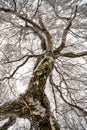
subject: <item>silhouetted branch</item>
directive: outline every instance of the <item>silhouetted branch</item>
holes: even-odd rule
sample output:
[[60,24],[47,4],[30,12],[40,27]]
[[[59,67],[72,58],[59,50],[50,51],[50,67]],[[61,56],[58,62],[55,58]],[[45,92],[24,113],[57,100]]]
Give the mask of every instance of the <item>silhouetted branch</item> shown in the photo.
[[32,18],[34,18],[36,15],[41,4],[42,0],[38,0],[37,7],[35,12]]
[[8,120],[8,121],[5,122],[3,126],[0,127],[0,130],[6,130],[13,125],[14,125],[14,124],[16,121],[16,117],[14,116],[10,116]]
[[38,30],[42,31],[42,30],[39,25],[38,25],[34,22],[28,18],[26,17],[21,16],[23,15],[17,14],[16,15],[16,16],[23,20],[27,22],[38,29]]
[[25,16],[24,18],[24,16],[13,11],[13,10],[1,7],[0,10],[1,11],[3,11],[7,13],[7,12],[15,14],[17,17],[27,22],[38,29],[38,30],[42,31],[42,30],[39,25],[38,25],[30,19]]
[[39,22],[41,27],[43,31],[42,32],[44,33],[46,40],[46,50],[47,52],[51,52],[52,50],[52,38],[50,34],[46,28],[43,22],[41,17],[39,17]]
[[19,68],[23,66],[29,59],[31,57],[27,57],[25,61],[21,64],[18,66],[17,67],[10,76],[2,77],[4,78],[0,79],[0,81],[4,81],[3,80],[12,78],[16,72],[17,72]]
[[5,62],[5,64],[10,63],[17,62],[23,60],[25,58],[29,58],[27,57],[31,58],[34,57],[35,58],[39,58],[43,57],[43,54],[37,55],[33,54],[31,55],[25,55],[22,57],[18,59],[10,60],[12,61],[8,60],[9,61]]
[[65,53],[61,53],[61,57],[62,56],[70,58],[75,58],[83,56],[87,56],[87,51],[83,51],[85,52],[76,53],[76,54],[72,52]]
[[8,8],[4,8],[2,7],[1,6],[0,11],[3,11],[7,13],[8,12],[13,13],[11,12],[15,12],[14,11]]
[[[30,25],[26,26],[33,30],[37,33],[41,41],[42,49],[45,50],[47,49],[47,53],[48,52],[52,51],[52,41],[50,33],[48,32],[43,23],[41,17],[39,20],[41,27],[34,22],[30,19],[25,16],[25,17],[22,15],[17,13],[10,9],[2,8],[0,8],[0,11],[9,12],[14,14],[19,18],[25,21],[31,25],[32,26],[28,26]],[[45,36],[45,39],[41,34],[42,32]],[[46,42],[45,40],[46,37]],[[40,30],[40,34],[39,32]]]
[[23,66],[29,59],[30,58],[35,57],[39,58],[37,57],[40,57],[44,55],[42,54],[38,55],[27,55],[17,60],[9,61],[5,63],[9,63],[16,62],[20,60],[21,60],[26,57],[26,58],[23,63],[22,63],[18,66],[16,68],[13,72],[13,73],[8,76],[4,77],[1,79],[0,80],[0,81],[4,81],[3,80],[12,78],[16,72],[17,72],[19,68]]
[[61,16],[54,10],[55,13],[58,19],[69,21],[70,19],[70,17],[65,17]]
[[17,1],[13,0],[14,6],[14,11],[18,11],[16,9],[16,2]]
[[50,78],[50,84],[51,82],[52,86],[53,84],[56,89],[60,94],[60,96],[64,102],[70,106],[71,106],[77,109],[82,112],[85,116],[87,115],[87,111],[86,111],[82,108],[81,107],[76,105],[76,104],[69,103],[64,97],[60,89],[59,90],[59,86],[55,84],[52,78],[52,75]]
[[46,41],[42,33],[37,30],[38,29],[31,26],[27,25],[27,28],[33,31],[33,33],[39,37],[41,41],[41,48],[44,52],[46,49]]
[[70,28],[72,24],[73,19],[76,17],[77,10],[77,6],[76,5],[76,9],[74,14],[70,19],[68,22],[68,23],[63,32],[62,36],[62,40],[60,45],[57,49],[53,51],[55,54],[59,54],[60,52],[61,51],[62,51],[65,46],[66,40],[67,35]]
[[71,30],[70,29],[71,34],[75,36],[80,38],[85,39],[87,40],[87,36],[80,35],[78,32],[78,34]]

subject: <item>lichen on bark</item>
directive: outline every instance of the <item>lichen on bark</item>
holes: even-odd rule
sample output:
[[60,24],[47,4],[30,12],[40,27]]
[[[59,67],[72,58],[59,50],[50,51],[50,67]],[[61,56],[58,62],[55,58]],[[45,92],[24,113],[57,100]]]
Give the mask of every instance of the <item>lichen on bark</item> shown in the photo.
[[50,119],[51,117],[50,104],[48,99],[45,93],[45,87],[47,79],[52,70],[53,66],[53,58],[50,56],[48,56],[41,60],[41,61],[34,71],[33,75],[30,81],[28,89],[25,93],[25,94],[22,95],[21,94],[19,99],[12,102],[8,102],[1,106],[0,107],[0,113],[12,114],[18,117],[26,118],[30,119],[31,123],[34,126],[35,130],[56,130],[56,128],[54,124]]

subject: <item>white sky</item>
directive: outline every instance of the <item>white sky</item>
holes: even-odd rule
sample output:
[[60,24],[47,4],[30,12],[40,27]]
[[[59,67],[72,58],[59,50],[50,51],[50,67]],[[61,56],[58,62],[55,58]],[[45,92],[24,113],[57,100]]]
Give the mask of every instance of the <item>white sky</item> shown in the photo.
[[[17,88],[18,92],[24,93],[28,86],[27,83],[25,84],[20,80],[18,81],[17,82]],[[29,65],[29,63],[25,65],[21,68],[20,69],[18,72],[19,74],[23,74],[29,70]],[[81,5],[85,3],[87,3],[87,0],[82,0],[79,5]],[[85,62],[84,59],[78,59],[80,63],[81,62],[82,63],[83,62],[84,63]],[[12,128],[9,128],[9,130],[12,130]],[[30,64],[30,65],[34,65],[32,64]],[[22,120],[21,122],[23,123]],[[20,122],[19,121],[19,123],[20,123]]]
[[79,5],[81,5],[85,3],[87,3],[87,0],[82,0]]

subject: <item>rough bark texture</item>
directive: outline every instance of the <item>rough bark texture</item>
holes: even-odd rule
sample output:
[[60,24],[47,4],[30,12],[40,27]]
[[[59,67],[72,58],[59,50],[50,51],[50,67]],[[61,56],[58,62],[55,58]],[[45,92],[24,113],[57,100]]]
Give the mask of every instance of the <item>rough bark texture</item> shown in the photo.
[[[67,12],[68,16],[68,17],[61,16],[58,14],[64,14],[61,11],[65,11],[65,16],[66,14],[66,8],[70,12],[69,8],[64,7],[64,10],[62,6],[58,2],[59,10],[61,6],[61,10],[57,12],[56,8],[51,10],[54,11],[54,15],[53,12],[49,18],[48,15],[50,16],[50,12],[48,10],[45,15],[44,11],[41,11],[44,13],[38,14],[41,12],[39,11],[43,9],[43,3],[41,3],[42,1],[38,0],[38,6],[36,10],[36,12],[34,9],[30,12],[26,12],[27,6],[26,5],[30,4],[30,9],[32,8],[31,4],[25,2],[27,1],[25,0],[24,1],[26,4],[20,3],[14,0],[13,0],[13,4],[9,5],[10,4],[8,1],[8,7],[6,1],[4,2],[0,1],[2,4],[0,5],[1,19],[1,23],[3,18],[4,22],[7,22],[6,21],[10,23],[12,27],[9,31],[8,26],[8,24],[3,23],[7,26],[5,28],[1,29],[0,38],[4,39],[2,35],[6,36],[7,42],[6,47],[11,42],[7,39],[10,39],[10,35],[4,29],[8,30],[9,32],[12,28],[12,30],[16,27],[18,29],[18,33],[14,31],[15,32],[11,31],[13,33],[11,37],[12,42],[13,41],[16,34],[16,38],[19,37],[18,40],[18,44],[19,46],[22,41],[24,43],[27,38],[28,33],[31,37],[31,33],[33,33],[34,38],[32,37],[32,44],[35,38],[36,40],[37,41],[36,35],[38,37],[41,43],[38,47],[38,50],[40,47],[42,51],[41,55],[38,51],[38,55],[34,54],[35,48],[33,51],[33,45],[29,48],[29,51],[26,45],[21,49],[22,46],[20,46],[20,50],[21,50],[26,47],[23,52],[23,57],[20,57],[21,53],[16,56],[17,59],[12,58],[10,55],[10,52],[15,49],[10,50],[5,53],[6,49],[2,51],[2,46],[0,51],[5,59],[3,58],[1,68],[6,64],[6,70],[10,62],[13,69],[13,72],[10,68],[10,72],[5,70],[0,81],[1,82],[5,80],[7,80],[9,87],[10,87],[9,81],[16,73],[29,59],[30,58],[37,58],[37,60],[33,70],[34,70],[33,76],[31,78],[28,89],[25,93],[25,94],[20,95],[20,96],[17,100],[8,102],[0,106],[0,120],[2,120],[6,118],[9,118],[7,122],[1,127],[0,126],[0,130],[6,130],[15,123],[16,117],[26,118],[30,120],[31,124],[35,130],[60,130],[56,120],[55,119],[50,110],[50,104],[48,99],[45,93],[45,88],[46,82],[48,77],[52,71],[52,70],[54,64],[54,70],[55,69],[58,74],[60,83],[56,84],[52,79],[52,75],[51,77],[49,81],[50,81],[51,86],[53,86],[56,91],[55,92],[59,94],[64,103],[68,105],[68,107],[70,106],[71,111],[68,113],[72,112],[73,108],[75,108],[75,112],[79,116],[78,112],[76,110],[78,110],[82,112],[86,117],[87,113],[86,109],[84,105],[84,109],[79,106],[78,105],[78,100],[73,101],[72,94],[76,91],[69,91],[71,90],[71,86],[68,87],[67,83],[70,83],[69,79],[73,82],[69,85],[74,84],[73,80],[78,83],[77,81],[82,84],[83,82],[83,87],[86,83],[86,80],[85,82],[86,77],[83,76],[84,72],[81,76],[80,72],[77,77],[79,78],[75,79],[76,75],[76,74],[70,76],[70,75],[72,71],[68,74],[69,71],[72,67],[73,71],[73,72],[78,69],[79,72],[80,67],[84,68],[86,71],[85,67],[83,67],[79,64],[75,70],[73,69],[74,67],[72,63],[67,63],[70,61],[65,62],[65,58],[64,61],[57,58],[59,57],[62,59],[63,57],[70,58],[75,58],[83,56],[87,56],[87,51],[81,50],[81,52],[80,53],[79,48],[76,44],[72,44],[73,42],[66,44],[67,36],[68,33],[73,34],[79,39],[79,38],[83,38],[87,39],[87,37],[82,36],[86,33],[81,33],[80,32],[79,27],[76,27],[79,30],[75,33],[74,34],[75,26],[75,20],[73,25],[72,27],[72,23],[75,18],[77,13],[78,13],[77,17],[77,21],[79,21],[79,19],[78,19],[80,15],[79,10],[77,10],[77,5],[74,10],[72,9],[70,16]],[[59,30],[57,23],[59,19],[64,21],[61,24],[62,26],[65,21],[66,25],[61,36],[61,43],[59,44],[58,39],[60,39],[60,33],[56,33],[61,29],[61,25]],[[71,121],[73,123],[72,127],[73,127],[75,123],[75,121],[72,115],[72,121],[71,120],[71,115],[70,117],[66,119],[64,118],[68,115],[65,116],[66,110],[60,110],[63,111],[58,113],[62,113],[64,120],[64,122],[59,124],[61,124],[66,123],[65,127],[68,124],[67,122],[69,118],[72,125]],[[64,95],[64,91],[62,91],[62,83],[64,83],[66,87],[67,92],[68,93]],[[74,48],[78,48],[77,52],[71,51]],[[17,63],[15,62],[20,62],[17,67],[12,63]],[[54,93],[55,105],[55,107],[57,103],[56,102],[55,95]],[[67,47],[73,47],[71,50],[67,49]],[[69,126],[64,128],[70,129],[71,129],[70,125]],[[55,49],[55,43],[59,45]],[[67,66],[65,65],[70,65],[70,69],[69,70]],[[42,9],[38,10],[41,4],[42,8]],[[16,46],[15,40],[12,44]],[[34,15],[30,17],[30,15],[34,13],[35,12],[35,14]],[[25,55],[24,54],[25,50],[28,50]],[[19,52],[18,46],[16,48],[18,53],[18,50]],[[25,5],[25,9],[24,9],[22,5]],[[22,25],[20,21],[22,21],[24,25]],[[2,12],[4,15],[4,17],[2,17]],[[58,115],[57,119],[59,118],[59,121],[60,120],[59,116]],[[79,32],[80,33],[78,36],[77,32]],[[16,53],[11,53],[14,54],[14,58]],[[74,3],[70,5],[74,6]],[[12,5],[14,5],[14,8],[12,8]],[[20,4],[22,8],[20,10]],[[10,13],[10,17],[8,19],[8,17]],[[83,23],[81,21],[79,25]],[[81,96],[81,102],[83,101]],[[80,30],[83,31],[84,28]],[[58,59],[59,60],[57,62],[56,59]],[[52,3],[52,7],[54,8],[53,5]],[[31,38],[27,40],[29,41],[30,40]],[[3,40],[0,42],[3,43]],[[33,55],[28,55],[28,54],[32,54]],[[6,75],[4,76],[5,71]],[[57,2],[56,0],[56,4],[57,6]],[[67,7],[71,8],[71,6]],[[81,11],[81,15],[82,17],[82,13]],[[56,63],[55,66],[54,62]],[[48,21],[48,23],[45,22]],[[54,31],[54,33],[51,32]],[[25,12],[24,14],[22,13]],[[71,28],[72,30],[69,29]],[[71,41],[72,37],[70,40]],[[12,72],[11,74],[9,73]],[[80,104],[80,99],[79,102]],[[81,105],[82,106],[83,102]],[[20,34],[19,33],[20,30]]]
[[51,130],[50,119],[49,121],[50,117],[50,109],[49,102],[44,92],[46,81],[49,74],[52,71],[53,61],[51,58],[47,57],[48,58],[44,58],[37,67],[34,72],[34,74],[29,84],[29,88],[26,94],[25,95],[26,101],[29,102],[30,110],[31,108],[30,113],[33,119],[33,125],[35,126],[36,130],[42,129],[46,130],[45,129]]
[[34,126],[35,130],[59,130],[59,128],[57,124],[52,116],[51,112],[50,111],[50,104],[48,99],[44,92],[47,79],[47,78],[52,70],[53,66],[53,58],[50,56],[48,56],[43,59],[42,60],[37,67],[34,72],[29,84],[29,87],[27,91],[24,95],[20,95],[20,98],[17,100],[13,102],[9,102],[0,107],[0,113],[12,114],[17,116],[18,117],[26,118],[30,119],[32,125]]

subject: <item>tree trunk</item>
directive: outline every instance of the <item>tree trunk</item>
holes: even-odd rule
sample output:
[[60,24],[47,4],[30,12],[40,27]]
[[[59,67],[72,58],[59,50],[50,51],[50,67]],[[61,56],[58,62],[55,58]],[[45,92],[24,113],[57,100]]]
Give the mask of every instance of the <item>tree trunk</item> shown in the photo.
[[30,119],[31,123],[31,124],[35,129],[36,130],[60,130],[58,125],[57,124],[57,123],[52,116],[50,109],[50,104],[48,99],[44,92],[47,79],[49,75],[52,70],[53,66],[53,58],[49,56],[45,57],[47,58],[42,59],[42,60],[36,68],[33,74],[33,76],[30,81],[28,89],[24,95],[20,95],[20,98],[18,100],[13,102],[9,102],[0,107],[0,113],[13,114],[14,114],[18,117],[26,118]]

